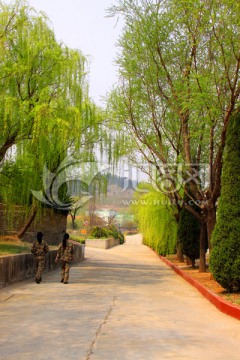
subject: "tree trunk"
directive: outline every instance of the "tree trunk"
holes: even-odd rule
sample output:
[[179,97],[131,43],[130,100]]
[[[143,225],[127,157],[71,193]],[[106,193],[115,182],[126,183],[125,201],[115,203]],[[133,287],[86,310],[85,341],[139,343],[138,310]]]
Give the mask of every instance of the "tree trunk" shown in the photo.
[[76,215],[75,217],[75,212],[73,213],[70,211],[69,213],[71,217],[72,223],[72,229],[75,229],[76,228],[75,223]]
[[177,240],[176,250],[177,252],[177,258],[179,262],[184,262],[184,257],[182,249],[182,245],[178,239]]
[[211,236],[215,226],[216,222],[216,210],[214,205],[208,207],[207,218],[207,226],[208,244],[209,252],[211,252],[212,246],[211,240]]
[[201,222],[200,240],[200,255],[199,272],[206,272],[206,251],[207,233],[207,226],[205,222]]
[[8,137],[5,142],[0,148],[0,164],[3,161],[8,150],[9,149],[15,144],[17,135],[17,132],[15,132],[15,133]]
[[33,205],[31,210],[30,213],[30,214],[26,222],[22,228],[21,228],[17,234],[17,237],[21,239],[23,237],[27,230],[29,228],[33,221],[36,215],[37,211],[37,206],[35,205]]

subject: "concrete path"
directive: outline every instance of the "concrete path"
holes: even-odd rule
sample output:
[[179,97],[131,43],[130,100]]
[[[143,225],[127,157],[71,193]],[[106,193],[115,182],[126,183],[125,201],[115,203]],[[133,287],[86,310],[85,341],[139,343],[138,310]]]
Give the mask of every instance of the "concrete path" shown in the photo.
[[164,264],[153,251],[140,244],[139,236],[128,237],[128,243],[108,250],[86,249],[86,260],[70,269],[70,283],[66,285],[60,283],[60,272],[56,271],[46,274],[41,285],[37,285],[32,281],[26,281],[0,290],[0,359],[17,360],[75,359],[80,360],[181,360],[186,359],[203,360],[225,359],[238,360],[240,356],[240,321],[221,313],[193,288]]

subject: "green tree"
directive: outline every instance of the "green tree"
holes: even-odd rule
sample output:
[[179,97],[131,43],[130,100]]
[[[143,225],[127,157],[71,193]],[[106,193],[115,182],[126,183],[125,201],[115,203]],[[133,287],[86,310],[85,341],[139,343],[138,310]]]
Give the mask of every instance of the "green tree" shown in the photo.
[[[124,31],[119,41],[120,52],[117,61],[120,68],[119,85],[112,93],[109,99],[110,116],[119,132],[124,131],[126,140],[124,144],[128,154],[137,154],[135,162],[143,161],[155,169],[155,181],[176,206],[180,215],[182,204],[201,222],[201,253],[205,252],[205,243],[206,225],[208,231],[209,245],[216,218],[216,202],[220,193],[220,178],[222,166],[222,157],[226,136],[226,131],[231,114],[239,109],[240,81],[239,83],[240,53],[239,41],[240,29],[238,18],[240,5],[233,1],[187,1],[168,0],[164,1],[132,0],[119,0],[117,5],[111,9],[110,14],[121,14],[125,21]],[[191,188],[192,200],[202,209],[200,213],[182,199],[182,191],[187,184]],[[209,171],[209,180],[205,181],[201,173],[207,167]],[[205,264],[202,260],[200,269],[205,271]]]
[[98,128],[97,113],[96,108],[88,96],[88,85],[86,81],[85,57],[77,50],[73,50],[56,41],[53,30],[48,26],[48,20],[43,14],[39,14],[24,1],[20,1],[8,6],[1,2],[0,32],[2,56],[0,66],[0,98],[1,102],[0,117],[0,125],[3,130],[0,135],[0,161],[4,160],[7,150],[16,145],[30,139],[32,151],[40,158],[40,153],[44,151],[46,156],[52,157],[52,150],[56,152],[66,152],[69,147],[72,152],[80,147],[90,147]]
[[[43,185],[43,171],[45,164],[51,173],[55,173],[65,158],[71,155],[75,155],[76,160],[84,162],[93,161],[94,157],[93,149],[94,145],[101,137],[101,131],[102,111],[91,102],[88,95],[88,84],[86,80],[86,60],[80,51],[70,49],[66,46],[56,41],[53,30],[49,27],[49,21],[42,13],[38,13],[25,2],[20,0],[9,6],[0,1],[0,52],[1,56],[0,65],[0,126],[2,130],[0,134],[0,154],[1,200],[7,204],[17,204],[29,206],[35,205],[30,189],[41,189]],[[62,186],[59,190],[61,199],[67,199],[67,186]],[[65,174],[63,170],[62,174],[63,178]]]
[[228,127],[227,136],[222,175],[221,181],[222,181],[221,195],[217,215],[217,222],[212,236],[213,248],[210,258],[210,268],[215,279],[226,289],[230,292],[240,291],[240,213],[240,193],[239,191],[240,185],[240,114],[232,117]]

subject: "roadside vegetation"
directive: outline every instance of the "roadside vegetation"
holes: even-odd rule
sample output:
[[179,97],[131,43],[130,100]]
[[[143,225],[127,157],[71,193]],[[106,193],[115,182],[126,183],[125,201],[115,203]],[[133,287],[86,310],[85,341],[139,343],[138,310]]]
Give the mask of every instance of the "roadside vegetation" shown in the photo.
[[[26,253],[30,253],[30,251],[32,244],[28,242],[21,241],[20,239],[15,236],[0,236],[0,256],[17,254]],[[58,248],[54,245],[48,245],[51,250]]]
[[7,240],[1,237],[0,240],[0,256],[12,254],[28,253],[30,250],[31,244],[29,243],[18,241],[15,239]]
[[132,210],[135,216],[138,225],[138,229],[144,236],[143,240],[144,244],[149,246],[155,250],[160,255],[174,254],[176,250],[177,236],[177,224],[174,215],[173,208],[170,206],[168,198],[160,192],[155,191],[149,184],[140,184],[138,190],[134,195],[134,202],[132,206]]

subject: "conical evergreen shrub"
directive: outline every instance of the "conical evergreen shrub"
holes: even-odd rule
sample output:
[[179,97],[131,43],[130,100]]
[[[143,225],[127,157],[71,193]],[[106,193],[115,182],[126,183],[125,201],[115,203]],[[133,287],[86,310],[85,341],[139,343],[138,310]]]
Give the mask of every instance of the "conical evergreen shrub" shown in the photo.
[[220,283],[222,287],[226,289],[230,292],[235,292],[240,290],[240,116],[239,114],[230,120],[228,127],[226,145],[223,165],[221,182],[222,182],[221,194],[217,215],[217,222],[212,237],[213,248],[211,253],[210,262],[210,269],[215,279]]
[[[192,267],[196,266],[195,265],[195,260],[199,258],[200,252],[199,238],[200,236],[200,224],[198,220],[185,208],[181,210],[177,231],[178,240],[182,247],[183,254],[190,259],[192,263]],[[192,205],[194,208],[194,210],[200,212],[200,209],[196,205]],[[185,193],[184,197],[184,201],[189,201],[190,199]]]

